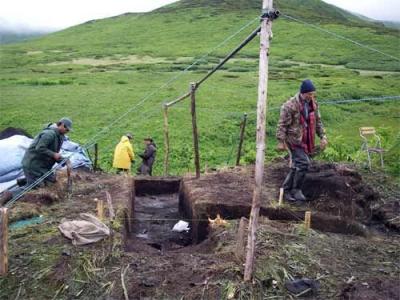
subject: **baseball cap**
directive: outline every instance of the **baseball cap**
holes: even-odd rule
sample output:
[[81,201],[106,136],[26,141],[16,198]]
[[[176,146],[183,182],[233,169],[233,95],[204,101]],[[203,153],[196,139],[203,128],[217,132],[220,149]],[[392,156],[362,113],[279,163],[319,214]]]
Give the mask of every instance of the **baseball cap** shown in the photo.
[[73,131],[72,127],[72,123],[71,119],[67,118],[68,117],[64,117],[60,119],[59,122],[64,124],[64,125],[69,131]]

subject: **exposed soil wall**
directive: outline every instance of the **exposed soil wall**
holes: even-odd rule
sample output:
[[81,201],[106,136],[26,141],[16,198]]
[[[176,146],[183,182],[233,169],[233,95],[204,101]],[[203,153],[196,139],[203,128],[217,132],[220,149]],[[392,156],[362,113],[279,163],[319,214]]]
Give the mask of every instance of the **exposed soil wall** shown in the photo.
[[182,247],[191,244],[191,237],[189,232],[176,232],[172,231],[173,226],[180,220],[186,217],[180,213],[179,206],[179,193],[182,179],[178,177],[134,177],[132,183],[132,190],[130,202],[130,220],[126,222],[129,227],[125,241],[127,251],[135,251],[142,250],[148,246],[163,252]]
[[387,278],[383,277],[384,278],[370,278],[364,282],[360,283],[361,282],[347,284],[340,295],[339,299],[344,300],[350,300],[354,299],[361,300],[391,299],[400,299],[400,279]]
[[[290,205],[285,203],[283,207],[277,207],[277,201],[280,187],[289,169],[286,162],[282,161],[267,166],[265,171],[260,213],[273,220],[303,221],[305,211],[312,211],[312,218],[311,227],[318,230],[338,233],[364,235],[368,233],[365,224],[369,224],[373,216],[371,207],[379,202],[379,194],[363,182],[360,174],[344,165],[324,163],[314,163],[305,180],[303,191],[309,201],[299,206]],[[227,219],[237,219],[241,217],[248,217],[251,209],[254,177],[252,165],[247,167],[229,169],[203,175],[200,179],[186,178],[184,180],[180,198],[180,207],[185,214],[194,220],[193,233],[194,241],[201,241],[207,234],[207,223],[201,221],[209,217],[213,218],[218,214]]]
[[135,193],[137,196],[150,195],[177,193],[179,192],[180,186],[182,179],[181,177],[160,177],[138,176],[134,178],[134,183]]

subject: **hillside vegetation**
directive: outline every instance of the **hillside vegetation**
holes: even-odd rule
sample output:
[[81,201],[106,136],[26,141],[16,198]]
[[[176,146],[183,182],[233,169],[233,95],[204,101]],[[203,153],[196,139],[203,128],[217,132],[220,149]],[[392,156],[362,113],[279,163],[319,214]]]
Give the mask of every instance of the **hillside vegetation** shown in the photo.
[[[24,128],[35,135],[45,123],[69,115],[73,120],[75,129],[70,138],[84,144],[95,134],[100,134],[100,151],[102,168],[110,169],[113,148],[123,133],[133,132],[136,138],[134,145],[138,152],[142,149],[142,137],[150,135],[154,137],[159,149],[156,173],[162,173],[163,136],[161,104],[186,92],[190,82],[198,80],[257,26],[262,1],[204,0],[183,0],[155,11],[143,14],[128,14],[106,19],[93,21],[36,39],[0,47],[0,74],[1,108],[0,129],[10,126]],[[269,88],[268,139],[267,158],[276,157],[274,136],[279,107],[287,98],[296,93],[302,80],[311,77],[317,86],[320,101],[331,99],[356,99],[400,94],[399,82],[400,62],[288,19],[283,16],[274,22],[270,58]],[[198,90],[198,115],[202,168],[233,164],[236,151],[239,126],[243,112],[249,113],[249,123],[247,127],[243,163],[252,163],[255,158],[255,115],[258,79],[258,39],[255,39]],[[395,175],[399,175],[399,104],[395,101],[320,106],[331,145],[321,158],[333,160],[363,161],[358,130],[359,126],[375,126],[383,139],[384,147],[389,150],[385,157],[387,169]],[[333,6],[317,0],[282,0],[274,1],[283,14],[295,17],[395,56],[399,53],[399,30],[387,28],[377,23],[370,23]],[[190,114],[188,102],[183,102],[170,110],[171,170],[175,174],[193,170]],[[251,20],[255,21],[226,43],[201,60],[187,72],[181,73],[193,61],[208,52]],[[147,100],[107,131],[99,131],[137,104],[148,94]],[[157,89],[174,76],[181,76],[162,90]]]

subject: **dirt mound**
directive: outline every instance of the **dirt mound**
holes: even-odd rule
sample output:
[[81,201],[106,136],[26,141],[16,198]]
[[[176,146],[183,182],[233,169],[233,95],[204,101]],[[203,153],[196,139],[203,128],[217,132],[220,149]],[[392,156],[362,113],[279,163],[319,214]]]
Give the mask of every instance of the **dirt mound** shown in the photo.
[[314,164],[311,168],[304,184],[304,192],[306,197],[310,200],[309,205],[311,209],[339,217],[362,222],[363,223],[368,223],[372,217],[371,210],[371,205],[379,201],[379,194],[372,189],[369,185],[363,182],[360,174],[344,165],[336,164]]
[[0,132],[0,140],[2,140],[10,137],[16,135],[22,135],[31,138],[33,137],[27,132],[25,130],[20,128],[9,127]]
[[396,300],[400,299],[400,280],[380,278],[373,278],[361,283],[352,283],[345,287],[340,295],[340,299],[347,300],[357,299],[358,300],[374,300],[379,299],[392,300]]
[[[383,205],[379,194],[362,180],[362,176],[358,172],[346,165],[314,162],[306,177],[303,190],[305,195],[309,201],[300,205],[293,205],[286,203],[280,207],[276,206],[279,194],[279,190],[289,170],[287,162],[281,160],[270,164],[265,168],[264,183],[262,194],[262,204],[260,212],[273,220],[282,220],[303,221],[305,211],[312,211],[313,217],[311,226],[316,229],[326,231],[353,234],[365,234],[364,225],[369,225],[377,218],[373,208],[379,207]],[[228,169],[207,174],[196,180],[190,178],[184,179],[183,198],[192,199],[188,201],[181,201],[182,209],[194,219],[214,218],[218,214],[229,219],[237,219],[241,217],[248,217],[251,207],[254,179],[254,166]],[[381,223],[385,223],[390,214],[386,213],[381,219]],[[205,234],[199,231],[199,235]]]
[[29,193],[27,193],[22,199],[21,197],[21,202],[29,202],[34,203],[38,205],[50,205],[56,202],[60,202],[60,198],[58,194],[54,192],[44,191],[46,190],[42,190],[38,191],[33,191]]

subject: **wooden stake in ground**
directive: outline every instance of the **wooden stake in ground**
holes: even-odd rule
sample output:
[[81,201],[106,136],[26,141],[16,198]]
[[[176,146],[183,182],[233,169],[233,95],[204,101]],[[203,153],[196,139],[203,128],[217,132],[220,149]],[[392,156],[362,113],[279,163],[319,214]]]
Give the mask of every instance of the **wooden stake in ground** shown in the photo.
[[111,194],[107,191],[106,190],[106,195],[107,203],[109,212],[109,216],[111,223],[114,220],[115,216],[115,214],[113,206]]
[[104,200],[100,199],[98,199],[97,202],[97,214],[99,220],[100,218],[101,222],[104,218]]
[[271,31],[272,20],[264,15],[273,8],[273,0],[263,0],[263,10],[264,14],[261,25],[260,42],[259,76],[258,100],[257,105],[257,125],[256,148],[255,185],[253,193],[252,206],[249,223],[247,250],[244,274],[244,280],[247,281],[251,280],[254,266],[254,258],[256,237],[256,233],[261,202],[261,196],[264,170],[265,150],[265,131],[267,99],[268,75],[268,61],[269,39]]
[[192,118],[193,138],[195,160],[196,178],[200,178],[200,166],[199,149],[198,132],[197,128],[196,111],[196,102],[195,97],[196,87],[196,83],[191,83],[190,85],[191,99],[191,112]]
[[72,194],[72,165],[70,160],[69,159],[66,161],[67,173],[67,190],[68,198],[69,200]]
[[241,124],[240,133],[240,139],[238,149],[236,162],[236,166],[239,166],[240,164],[240,160],[241,156],[242,148],[244,137],[245,130],[247,119],[247,114],[245,113],[243,117],[243,120]]
[[6,208],[0,208],[0,276],[3,276],[7,274],[8,270],[8,209]]
[[93,169],[95,172],[98,168],[98,145],[99,144],[95,143],[94,148],[95,153],[94,154],[94,164]]
[[163,106],[164,124],[164,146],[165,150],[164,155],[164,176],[168,175],[169,161],[169,139],[168,120],[168,107],[165,103]]
[[278,202],[278,206],[282,206],[283,205],[283,201],[284,189],[282,188],[280,188],[279,198]]
[[310,229],[311,225],[311,211],[306,211],[305,213],[305,217],[304,221],[305,229],[308,230]]
[[237,259],[242,262],[244,261],[245,256],[246,238],[245,240],[246,234],[246,230],[248,226],[248,221],[246,218],[242,217],[240,220],[239,226],[236,239],[237,239],[236,244],[236,250],[235,254]]

